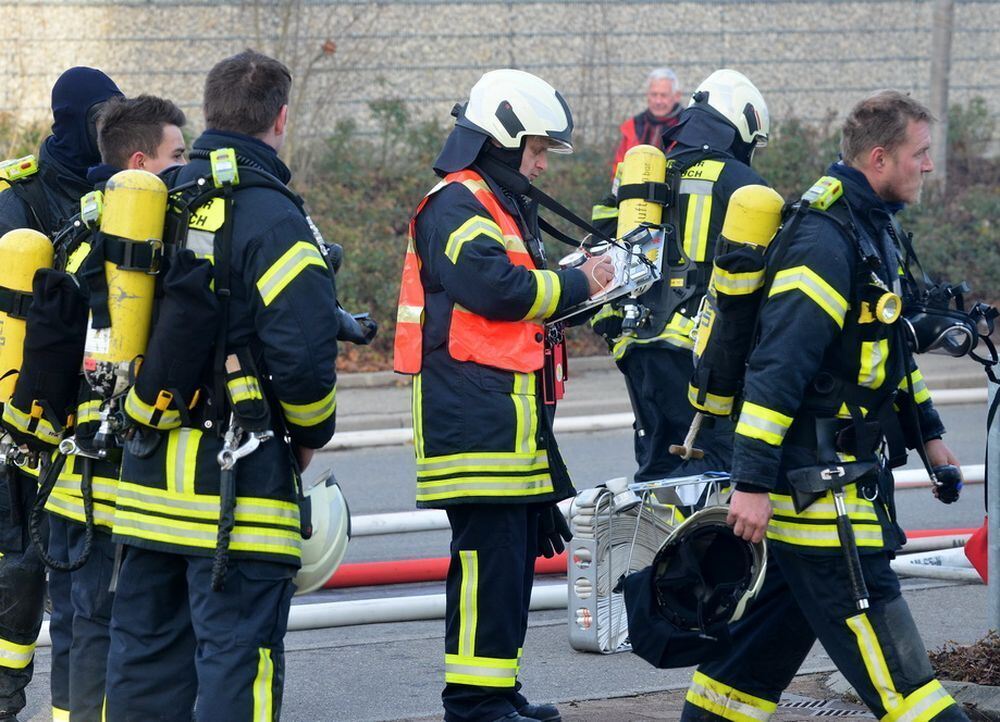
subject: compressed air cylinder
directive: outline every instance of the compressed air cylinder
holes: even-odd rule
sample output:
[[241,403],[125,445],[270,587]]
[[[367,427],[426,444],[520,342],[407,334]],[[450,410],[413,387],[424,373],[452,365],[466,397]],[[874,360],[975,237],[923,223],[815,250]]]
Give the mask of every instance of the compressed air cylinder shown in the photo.
[[[31,229],[14,229],[0,237],[0,288],[10,292],[31,293],[33,281],[36,271],[41,268],[52,268],[54,254],[52,243],[44,234]],[[26,325],[25,319],[0,310],[0,377],[12,370],[19,370],[21,366]],[[12,375],[0,380],[0,404],[6,402],[12,395],[17,375]]]
[[780,225],[783,200],[777,192],[763,185],[749,185],[739,189],[732,195],[728,205],[707,292],[699,311],[695,345],[695,370],[689,390],[689,401],[701,412],[724,416],[730,413],[753,341],[756,315],[759,309],[765,276],[764,254]]
[[[91,383],[112,369],[120,370],[146,351],[150,333],[156,278],[149,268],[133,268],[108,260],[104,261],[110,328],[94,328],[93,318],[88,332],[83,366]],[[103,214],[101,218],[101,233],[113,238],[135,241],[155,247],[162,242],[168,189],[156,175],[142,170],[125,170],[113,175],[106,185]],[[108,394],[112,391],[105,378],[99,384]]]
[[[621,175],[619,188],[631,185],[652,182],[664,182],[666,174],[666,159],[664,153],[653,145],[637,145],[627,151],[621,164]],[[619,202],[619,215],[616,235],[620,238],[643,223],[657,224],[661,222],[663,208],[660,204],[638,198],[630,198]]]

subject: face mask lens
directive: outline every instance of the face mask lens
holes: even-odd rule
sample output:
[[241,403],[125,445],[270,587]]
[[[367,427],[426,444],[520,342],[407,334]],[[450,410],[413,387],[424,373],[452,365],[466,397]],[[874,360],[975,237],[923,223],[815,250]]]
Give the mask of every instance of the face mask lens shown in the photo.
[[975,337],[970,333],[970,329],[964,326],[956,326],[947,330],[940,338],[940,340],[931,351],[937,353],[944,354],[955,357],[960,357],[969,353],[975,346]]

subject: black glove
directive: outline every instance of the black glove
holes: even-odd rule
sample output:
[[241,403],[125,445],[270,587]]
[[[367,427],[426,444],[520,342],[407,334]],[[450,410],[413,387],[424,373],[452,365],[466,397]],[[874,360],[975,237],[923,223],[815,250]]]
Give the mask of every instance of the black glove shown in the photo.
[[941,465],[933,468],[935,479],[933,492],[936,498],[943,503],[948,504],[956,502],[959,498],[963,484],[960,470],[955,465]]
[[551,558],[565,551],[565,542],[570,541],[573,537],[566,519],[556,504],[553,504],[540,510],[538,518],[538,545],[537,556],[543,556],[547,558]]
[[368,345],[376,336],[378,329],[377,323],[367,313],[357,314],[351,314],[338,304],[337,315],[339,326],[337,340],[352,343],[358,345]]

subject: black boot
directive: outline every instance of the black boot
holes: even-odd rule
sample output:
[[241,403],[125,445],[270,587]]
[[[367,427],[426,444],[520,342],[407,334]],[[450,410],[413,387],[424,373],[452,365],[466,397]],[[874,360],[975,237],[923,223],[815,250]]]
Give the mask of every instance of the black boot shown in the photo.
[[561,722],[561,716],[559,711],[554,705],[548,704],[527,704],[516,711],[521,717],[543,722]]

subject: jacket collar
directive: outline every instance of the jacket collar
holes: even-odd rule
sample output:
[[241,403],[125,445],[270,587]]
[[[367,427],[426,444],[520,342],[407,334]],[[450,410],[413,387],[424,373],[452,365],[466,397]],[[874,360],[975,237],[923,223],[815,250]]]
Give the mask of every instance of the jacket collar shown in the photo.
[[193,147],[199,150],[210,151],[226,147],[232,147],[237,154],[257,165],[263,170],[279,179],[282,183],[287,184],[291,179],[291,173],[287,166],[282,162],[273,148],[260,140],[256,138],[238,133],[208,129],[194,142]]

